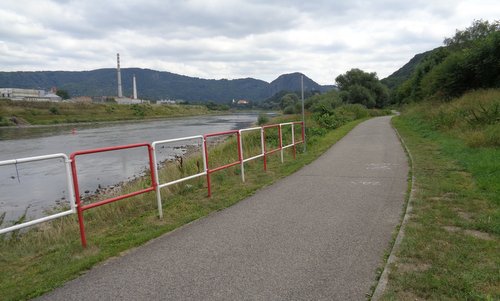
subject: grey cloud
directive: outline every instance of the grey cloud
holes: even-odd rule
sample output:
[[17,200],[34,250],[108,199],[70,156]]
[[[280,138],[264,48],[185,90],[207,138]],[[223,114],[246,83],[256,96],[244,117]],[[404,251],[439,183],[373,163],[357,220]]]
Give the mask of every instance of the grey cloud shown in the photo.
[[[12,70],[21,69],[26,70],[54,68],[72,70],[114,66],[115,52],[121,52],[124,60],[140,62],[136,67],[175,66],[185,65],[187,70],[212,77],[216,76],[232,78],[249,76],[271,80],[281,73],[299,71],[324,77],[315,80],[329,83],[334,76],[322,68],[343,72],[353,67],[381,68],[379,74],[395,70],[416,53],[439,46],[443,37],[436,38],[436,29],[429,26],[429,22],[441,22],[440,31],[449,29],[448,35],[453,35],[457,21],[469,12],[457,12],[458,2],[448,0],[441,1],[419,0],[407,1],[393,0],[355,0],[349,1],[327,0],[306,1],[298,0],[142,0],[79,1],[73,0],[7,0],[2,2],[0,14],[11,19],[0,18],[0,65],[6,69]],[[458,3],[469,3],[473,0],[460,0]],[[469,22],[480,16],[470,16]]]

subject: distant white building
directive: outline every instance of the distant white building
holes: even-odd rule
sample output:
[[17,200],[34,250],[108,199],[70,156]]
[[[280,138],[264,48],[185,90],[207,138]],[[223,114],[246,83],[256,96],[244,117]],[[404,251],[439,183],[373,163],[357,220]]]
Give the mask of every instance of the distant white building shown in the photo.
[[161,100],[157,100],[156,103],[159,104],[176,104],[176,101],[175,100],[165,99],[167,100],[163,99]]
[[0,98],[10,99],[14,101],[47,101],[58,102],[62,100],[62,98],[51,92],[47,92],[43,90],[30,89],[12,88],[0,88]]
[[123,97],[119,98],[115,98],[115,101],[119,104],[134,104],[149,103],[149,101],[140,99],[136,99],[130,98]]

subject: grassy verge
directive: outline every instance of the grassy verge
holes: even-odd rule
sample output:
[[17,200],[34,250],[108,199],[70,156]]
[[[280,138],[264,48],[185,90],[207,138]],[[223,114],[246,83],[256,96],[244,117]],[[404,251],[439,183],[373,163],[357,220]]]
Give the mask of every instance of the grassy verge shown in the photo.
[[[413,210],[405,230],[405,235],[397,255],[397,262],[391,268],[387,290],[382,300],[500,300],[500,160],[500,150],[496,145],[496,141],[488,138],[499,130],[498,121],[486,121],[485,125],[479,124],[479,115],[470,113],[477,108],[487,115],[488,104],[496,104],[498,92],[482,91],[472,93],[452,103],[441,103],[431,107],[429,103],[412,106],[400,117],[394,119],[394,124],[404,139],[413,156],[416,194],[413,203]],[[486,97],[474,103],[482,105],[475,108],[471,102],[463,99],[478,97]],[[454,120],[453,114],[461,114],[463,120]],[[466,121],[463,116],[469,112],[473,119]],[[475,137],[471,137],[463,132],[474,133]]]
[[[4,236],[0,238],[0,288],[3,300],[20,300],[36,297],[76,277],[96,264],[129,249],[215,211],[223,209],[253,194],[257,190],[296,171],[316,158],[363,120],[352,121],[333,131],[318,128],[314,120],[308,120],[308,145],[307,152],[303,154],[301,144],[297,148],[297,157],[294,161],[290,150],[285,152],[285,164],[281,164],[278,153],[269,157],[267,173],[262,170],[262,159],[252,161],[245,165],[246,183],[241,183],[239,167],[235,167],[215,173],[212,177],[212,197],[207,199],[205,178],[198,178],[162,190],[164,219],[158,220],[155,195],[150,193],[89,210],[84,213],[88,245],[84,251],[81,247],[76,217],[72,216],[44,224],[20,235]],[[184,160],[181,166],[177,160],[166,166],[160,174],[160,179],[166,180],[173,173],[191,173],[198,168],[200,159],[195,153],[189,160]],[[216,167],[228,160],[220,154],[234,148],[235,140],[229,140],[225,143],[211,147],[211,161]],[[245,136],[245,155],[251,156],[259,142],[257,137],[250,135]],[[147,180],[138,180],[124,187],[124,193],[148,186]],[[267,134],[270,143],[277,143],[273,132]]]
[[137,120],[169,117],[198,115],[207,114],[212,112],[206,106],[194,105],[160,105],[138,104],[129,105],[107,104],[77,103],[26,102],[21,101],[0,100],[0,126],[23,124],[44,125],[70,123],[111,121],[126,120]]

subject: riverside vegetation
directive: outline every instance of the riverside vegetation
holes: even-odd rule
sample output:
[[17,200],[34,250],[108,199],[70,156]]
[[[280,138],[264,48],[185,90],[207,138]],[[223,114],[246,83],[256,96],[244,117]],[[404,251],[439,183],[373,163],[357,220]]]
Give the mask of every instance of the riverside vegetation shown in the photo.
[[500,32],[500,21],[490,22],[478,20],[465,30],[458,30],[455,36],[445,40],[445,46],[426,53],[415,67],[405,66],[405,70],[413,69],[405,80],[399,77],[390,78],[388,82],[397,83],[392,92],[392,102],[403,104],[401,116],[394,118],[393,123],[405,141],[413,158],[413,173],[415,180],[411,214],[404,231],[405,235],[396,254],[396,262],[390,268],[388,284],[383,300],[500,300],[500,138]]
[[42,102],[13,101],[4,99],[0,101],[0,126],[25,125],[44,125],[70,123],[91,122],[117,121],[122,120],[138,120],[158,118],[186,116],[209,114],[220,108],[214,108],[202,105],[157,105],[143,104],[121,105],[114,103],[105,103],[101,104],[87,103],[72,103],[66,102],[62,103]]
[[[34,227],[22,232],[0,237],[0,285],[3,300],[19,300],[36,297],[76,277],[96,264],[129,249],[215,211],[221,210],[253,194],[257,190],[295,171],[311,162],[358,124],[367,118],[355,119],[359,114],[358,109],[347,108],[343,109],[342,121],[335,130],[325,128],[309,113],[306,120],[307,128],[307,152],[303,154],[301,145],[297,145],[297,157],[294,161],[290,150],[285,150],[285,164],[280,163],[279,155],[268,156],[268,172],[263,172],[262,159],[251,161],[245,164],[245,183],[241,183],[239,166],[215,172],[211,177],[213,196],[207,199],[206,183],[204,176],[162,189],[164,219],[157,218],[156,198],[154,193],[148,193],[89,210],[84,213],[88,245],[86,249],[81,248],[77,218],[73,215]],[[159,175],[161,182],[198,172],[202,163],[200,154],[194,153],[182,161],[169,162],[161,170]],[[235,138],[210,146],[210,166],[219,166],[237,158]],[[246,157],[257,154],[260,146],[260,139],[258,133],[246,133],[244,137],[244,152]],[[122,194],[148,187],[151,183],[147,176],[122,186]],[[271,130],[265,135],[271,147],[276,147],[278,133]],[[269,122],[277,123],[301,119],[298,115],[277,117]],[[380,115],[380,111],[369,111],[365,108],[363,116]],[[283,135],[291,136],[289,126]],[[295,134],[299,137],[300,127]]]
[[392,265],[385,300],[500,300],[500,240],[500,90],[481,90],[467,93],[463,96],[450,102],[428,101],[407,106],[400,117],[392,120],[409,148],[414,161],[413,171],[415,175],[413,208],[397,258],[396,265]]

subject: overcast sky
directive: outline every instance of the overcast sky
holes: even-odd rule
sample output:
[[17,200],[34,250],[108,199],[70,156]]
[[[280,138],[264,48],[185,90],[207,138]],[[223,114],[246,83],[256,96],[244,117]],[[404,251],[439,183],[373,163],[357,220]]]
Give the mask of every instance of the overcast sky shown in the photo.
[[257,0],[253,1],[233,0],[144,0],[137,1],[115,0],[2,0],[0,4],[0,71],[70,70],[75,71],[116,67],[116,53],[120,52],[122,68],[133,67],[146,68],[211,79],[252,77],[270,82],[283,73],[302,72],[321,84],[333,84],[336,76],[354,68],[377,73],[383,79],[399,68],[416,54],[442,45],[443,39],[454,35],[456,29],[465,29],[476,19],[492,20],[500,18],[500,6],[498,0],[414,0],[410,1],[380,0],[369,1],[339,0]]

